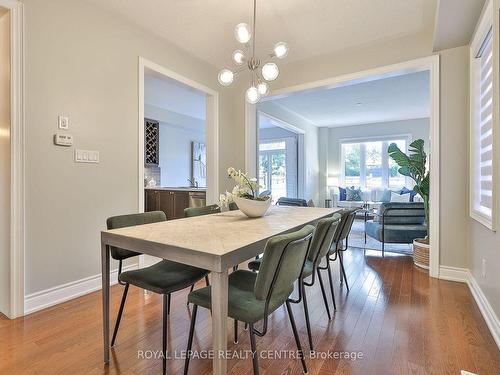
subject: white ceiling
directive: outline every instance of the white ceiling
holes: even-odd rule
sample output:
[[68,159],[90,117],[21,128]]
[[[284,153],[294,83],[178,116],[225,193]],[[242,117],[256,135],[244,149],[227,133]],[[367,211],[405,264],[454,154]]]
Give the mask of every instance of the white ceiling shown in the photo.
[[[270,52],[277,41],[286,41],[290,47],[289,60],[298,60],[323,55],[344,49],[361,47],[370,43],[416,34],[433,32],[437,0],[276,0],[270,1],[258,0],[257,5],[257,52],[261,57]],[[233,50],[241,47],[234,38],[233,31],[236,24],[243,22],[251,24],[253,0],[88,0],[163,38],[203,60],[217,67],[225,65],[231,66],[231,55]]]
[[206,114],[206,95],[202,92],[177,81],[163,76],[153,71],[146,71],[144,79],[144,103],[186,116],[201,120],[205,120]]
[[295,93],[285,97],[269,100],[274,104],[294,113],[319,127],[335,127],[421,118],[429,117],[429,72],[414,73],[335,88],[306,91]]

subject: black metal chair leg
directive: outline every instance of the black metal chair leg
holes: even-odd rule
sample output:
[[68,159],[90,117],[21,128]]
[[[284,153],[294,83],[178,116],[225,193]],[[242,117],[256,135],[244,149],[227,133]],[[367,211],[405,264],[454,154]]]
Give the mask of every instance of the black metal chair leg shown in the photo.
[[293,332],[297,347],[302,364],[303,368],[303,373],[306,374],[308,373],[307,366],[305,360],[304,355],[298,334],[291,307],[289,301],[286,301],[286,305]]
[[123,311],[129,287],[129,286],[128,282],[127,284],[126,282],[122,297],[118,314],[114,329],[113,335],[112,337],[111,346],[114,346],[118,330],[120,324]]
[[163,375],[166,375],[166,369],[167,351],[168,329],[168,315],[170,298],[170,294],[166,294],[168,295],[163,295],[163,311],[162,344],[162,355],[163,353],[162,363]]
[[385,254],[384,256],[385,248],[385,243],[386,242],[382,241],[382,255],[384,258]]
[[[206,286],[209,286],[210,284],[208,274],[206,277],[205,275],[205,280]],[[194,289],[194,284],[193,287]]]
[[[334,293],[333,280],[332,275],[330,262],[328,260],[327,262],[327,268],[329,280],[330,288],[331,293],[333,302],[334,310],[335,311],[337,310],[336,306],[336,302]],[[347,282],[346,283],[347,285]]]
[[189,363],[191,355],[192,345],[193,341],[194,329],[195,328],[198,305],[194,305],[193,308],[190,327],[188,342],[186,353],[186,357],[184,369],[184,375],[188,374]]
[[249,324],[249,330],[251,346],[252,357],[253,367],[253,374],[255,375],[259,375],[259,374],[258,353],[257,353],[255,336],[253,324]]
[[171,294],[169,294],[171,293],[167,294],[167,315],[171,315],[170,314],[171,308],[170,310],[171,304]]
[[325,305],[329,321],[330,320],[332,319],[331,316],[330,310],[329,308],[325,290],[322,278],[320,273],[320,269],[317,269],[317,273],[320,284],[321,289],[323,298]]
[[341,279],[342,281],[342,277],[345,281],[346,287],[349,292],[349,287],[346,275],[345,269],[343,263],[343,256],[339,256],[339,260],[341,271]]
[[[194,289],[194,284],[192,285],[191,286],[189,293],[191,293]],[[187,301],[186,304],[186,306],[189,306],[189,301]]]
[[302,281],[301,283],[302,295],[303,299],[303,303],[304,311],[305,315],[306,325],[308,336],[309,346],[311,351],[314,351],[313,344],[311,328],[310,321],[307,299],[305,291],[305,287]]
[[238,320],[234,320],[234,343],[237,344],[238,342]]

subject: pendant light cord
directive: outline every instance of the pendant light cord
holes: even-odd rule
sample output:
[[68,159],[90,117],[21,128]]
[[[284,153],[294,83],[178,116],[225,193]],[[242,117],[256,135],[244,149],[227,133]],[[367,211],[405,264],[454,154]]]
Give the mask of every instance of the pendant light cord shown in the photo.
[[254,35],[253,42],[253,46],[252,57],[255,58],[255,54],[256,38],[256,1],[258,0],[254,0],[254,6],[253,23],[253,31]]

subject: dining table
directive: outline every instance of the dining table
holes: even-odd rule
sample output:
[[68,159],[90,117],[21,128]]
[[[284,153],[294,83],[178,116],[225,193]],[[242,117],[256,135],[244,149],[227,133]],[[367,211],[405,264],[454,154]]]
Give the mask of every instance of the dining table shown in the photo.
[[228,270],[262,253],[267,240],[274,236],[300,229],[307,224],[313,224],[321,219],[332,215],[339,208],[296,207],[272,205],[264,217],[250,218],[238,210],[222,212],[217,214],[207,215],[101,231],[102,293],[104,362],[109,364],[110,338],[109,320],[110,312],[110,246],[113,246],[209,270],[211,283],[213,374],[220,375],[227,375],[227,362],[225,357],[228,337],[227,329],[228,307]]

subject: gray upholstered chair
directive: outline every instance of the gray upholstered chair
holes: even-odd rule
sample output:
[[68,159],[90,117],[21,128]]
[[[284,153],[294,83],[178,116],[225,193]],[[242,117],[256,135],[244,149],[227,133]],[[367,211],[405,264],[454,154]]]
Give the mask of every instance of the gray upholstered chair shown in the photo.
[[[313,345],[307,299],[305,291],[305,286],[313,286],[315,283],[316,274],[319,280],[325,306],[329,320],[331,320],[331,315],[322,278],[320,271],[320,264],[327,255],[331,247],[337,228],[341,221],[341,215],[336,213],[331,217],[319,220],[316,226],[310,246],[299,286],[302,294],[302,300],[304,308],[306,324],[308,335],[310,350],[314,350]],[[249,262],[248,267],[253,271],[259,271],[262,263],[262,258]],[[312,279],[308,282],[304,280],[312,275]],[[333,292],[331,288],[332,296],[335,306],[335,298]]]
[[382,254],[384,257],[385,243],[412,243],[414,239],[427,237],[427,228],[425,222],[425,211],[423,202],[392,202],[390,203],[383,203],[375,214],[374,219],[366,221],[365,226],[365,243],[367,235],[381,242],[382,242]]
[[[265,249],[261,266],[259,273],[243,270],[239,270],[229,275],[228,290],[228,317],[248,323],[253,361],[254,374],[259,374],[258,362],[255,339],[255,335],[261,337],[265,335],[267,331],[269,315],[285,303],[287,309],[304,373],[308,372],[290,304],[292,302],[289,298],[294,289],[294,283],[302,278],[303,269],[307,259],[309,244],[315,227],[308,225],[296,232],[276,236],[268,240]],[[191,320],[184,374],[188,373],[189,363],[198,306],[211,309],[211,287],[205,287],[192,292],[188,296],[189,301],[194,305]],[[255,328],[255,323],[263,320],[263,327],[260,331]]]
[[307,202],[305,199],[293,198],[284,197],[280,197],[276,203],[276,205],[285,206],[291,206],[308,207]]
[[195,207],[185,208],[184,211],[184,216],[187,217],[191,217],[205,215],[209,214],[220,213],[221,211],[220,207],[218,205],[214,204],[212,205],[205,206],[199,207]]
[[[167,320],[170,310],[171,293],[187,288],[208,275],[209,271],[167,260],[163,260],[151,266],[121,273],[123,260],[132,257],[140,255],[140,253],[111,246],[110,249],[111,257],[119,261],[119,273],[118,277],[119,283],[125,287],[123,293],[115,326],[112,338],[111,346],[114,346],[125,304],[129,286],[132,285],[163,295],[163,331],[162,347],[163,353],[163,374],[166,374],[167,327]],[[116,229],[125,227],[165,221],[166,217],[165,213],[161,211],[154,211],[145,213],[115,216],[107,219],[107,229]]]

